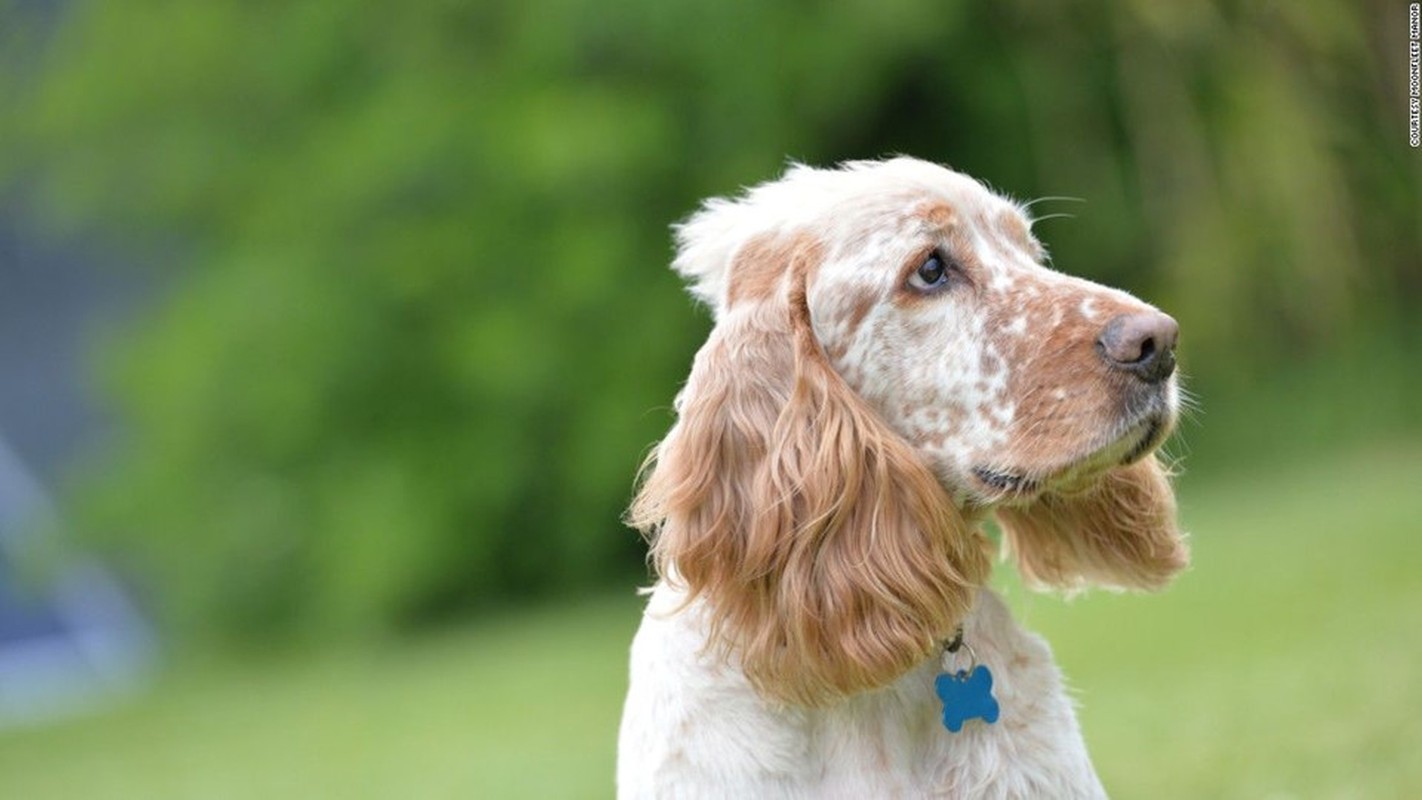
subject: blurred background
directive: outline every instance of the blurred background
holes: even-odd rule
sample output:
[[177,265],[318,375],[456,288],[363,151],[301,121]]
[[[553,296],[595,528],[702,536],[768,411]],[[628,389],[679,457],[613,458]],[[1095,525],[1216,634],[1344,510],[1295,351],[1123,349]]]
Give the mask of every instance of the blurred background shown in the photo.
[[1181,501],[1196,566],[1163,596],[1063,599],[1024,593],[1005,564],[995,579],[1027,625],[1048,635],[1080,701],[1085,732],[1106,785],[1119,797],[1404,797],[1421,793],[1422,521],[1422,153],[1407,146],[1407,6],[1401,2],[1006,2],[678,3],[661,0],[353,3],[0,1],[0,798],[609,797],[627,653],[646,576],[641,540],[618,523],[643,453],[671,424],[670,404],[710,323],[669,272],[669,225],[712,196],[777,176],[790,158],[816,164],[902,153],[950,164],[1021,200],[1045,196],[1037,229],[1061,269],[1133,291],[1181,320],[1183,368],[1202,408],[1167,448],[1182,460]]

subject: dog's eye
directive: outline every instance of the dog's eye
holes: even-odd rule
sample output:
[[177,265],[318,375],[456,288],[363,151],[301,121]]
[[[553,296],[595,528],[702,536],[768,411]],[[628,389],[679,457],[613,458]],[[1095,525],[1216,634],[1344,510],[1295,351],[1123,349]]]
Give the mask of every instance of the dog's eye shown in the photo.
[[933,251],[910,277],[908,282],[911,288],[920,291],[933,291],[943,288],[949,281],[949,264],[939,252]]

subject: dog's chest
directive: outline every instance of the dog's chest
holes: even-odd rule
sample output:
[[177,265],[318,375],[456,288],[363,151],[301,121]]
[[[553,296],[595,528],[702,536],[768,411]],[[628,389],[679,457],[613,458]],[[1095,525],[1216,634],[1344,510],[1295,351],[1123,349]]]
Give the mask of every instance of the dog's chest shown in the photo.
[[992,667],[1001,714],[996,724],[970,719],[958,733],[945,730],[934,682],[940,665],[928,662],[882,690],[857,695],[826,709],[786,709],[767,706],[733,667],[712,663],[698,655],[701,639],[693,615],[648,616],[634,644],[631,684],[621,732],[618,777],[620,797],[961,797],[1098,797],[1104,794],[1092,768],[1071,705],[1044,641],[1018,628],[999,599],[985,592],[963,627],[980,660]]

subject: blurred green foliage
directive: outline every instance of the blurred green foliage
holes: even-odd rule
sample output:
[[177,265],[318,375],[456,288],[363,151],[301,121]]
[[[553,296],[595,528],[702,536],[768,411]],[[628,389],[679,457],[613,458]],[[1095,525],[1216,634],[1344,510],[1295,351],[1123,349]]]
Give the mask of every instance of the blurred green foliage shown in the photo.
[[[1040,227],[1061,268],[1133,290],[1173,312],[1185,328],[1186,367],[1202,385],[1240,392],[1326,352],[1408,347],[1422,283],[1422,162],[1407,148],[1394,9],[1315,3],[944,4],[923,0],[806,3],[532,2],[278,3],[111,0],[69,6],[30,67],[0,78],[0,182],[26,189],[37,223],[125,244],[128,260],[157,258],[172,275],[158,308],[102,354],[128,433],[82,504],[84,528],[147,568],[180,626],[233,635],[381,633],[492,602],[640,575],[640,543],[617,522],[643,451],[668,425],[670,400],[707,325],[669,274],[667,225],[704,197],[775,176],[787,157],[817,163],[903,152],[948,163],[1017,196],[1071,195],[1089,202],[1036,207],[1076,216]],[[9,7],[10,34],[28,29],[19,6]]]

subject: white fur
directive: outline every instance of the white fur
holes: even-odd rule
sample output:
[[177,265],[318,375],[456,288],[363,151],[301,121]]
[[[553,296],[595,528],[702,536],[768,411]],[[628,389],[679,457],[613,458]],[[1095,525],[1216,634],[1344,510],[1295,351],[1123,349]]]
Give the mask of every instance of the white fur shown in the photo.
[[1106,796],[1091,764],[1070,702],[1046,642],[1018,626],[998,596],[984,589],[964,625],[964,638],[994,673],[994,694],[1002,707],[999,723],[968,722],[960,733],[950,733],[941,724],[941,706],[932,683],[942,667],[935,657],[884,689],[855,696],[827,709],[778,708],[764,703],[732,664],[721,664],[701,654],[705,639],[696,605],[676,612],[680,598],[666,585],[657,586],[632,647],[631,682],[619,737],[618,798],[817,798],[834,799],[949,797],[1000,798],[1096,798]]

